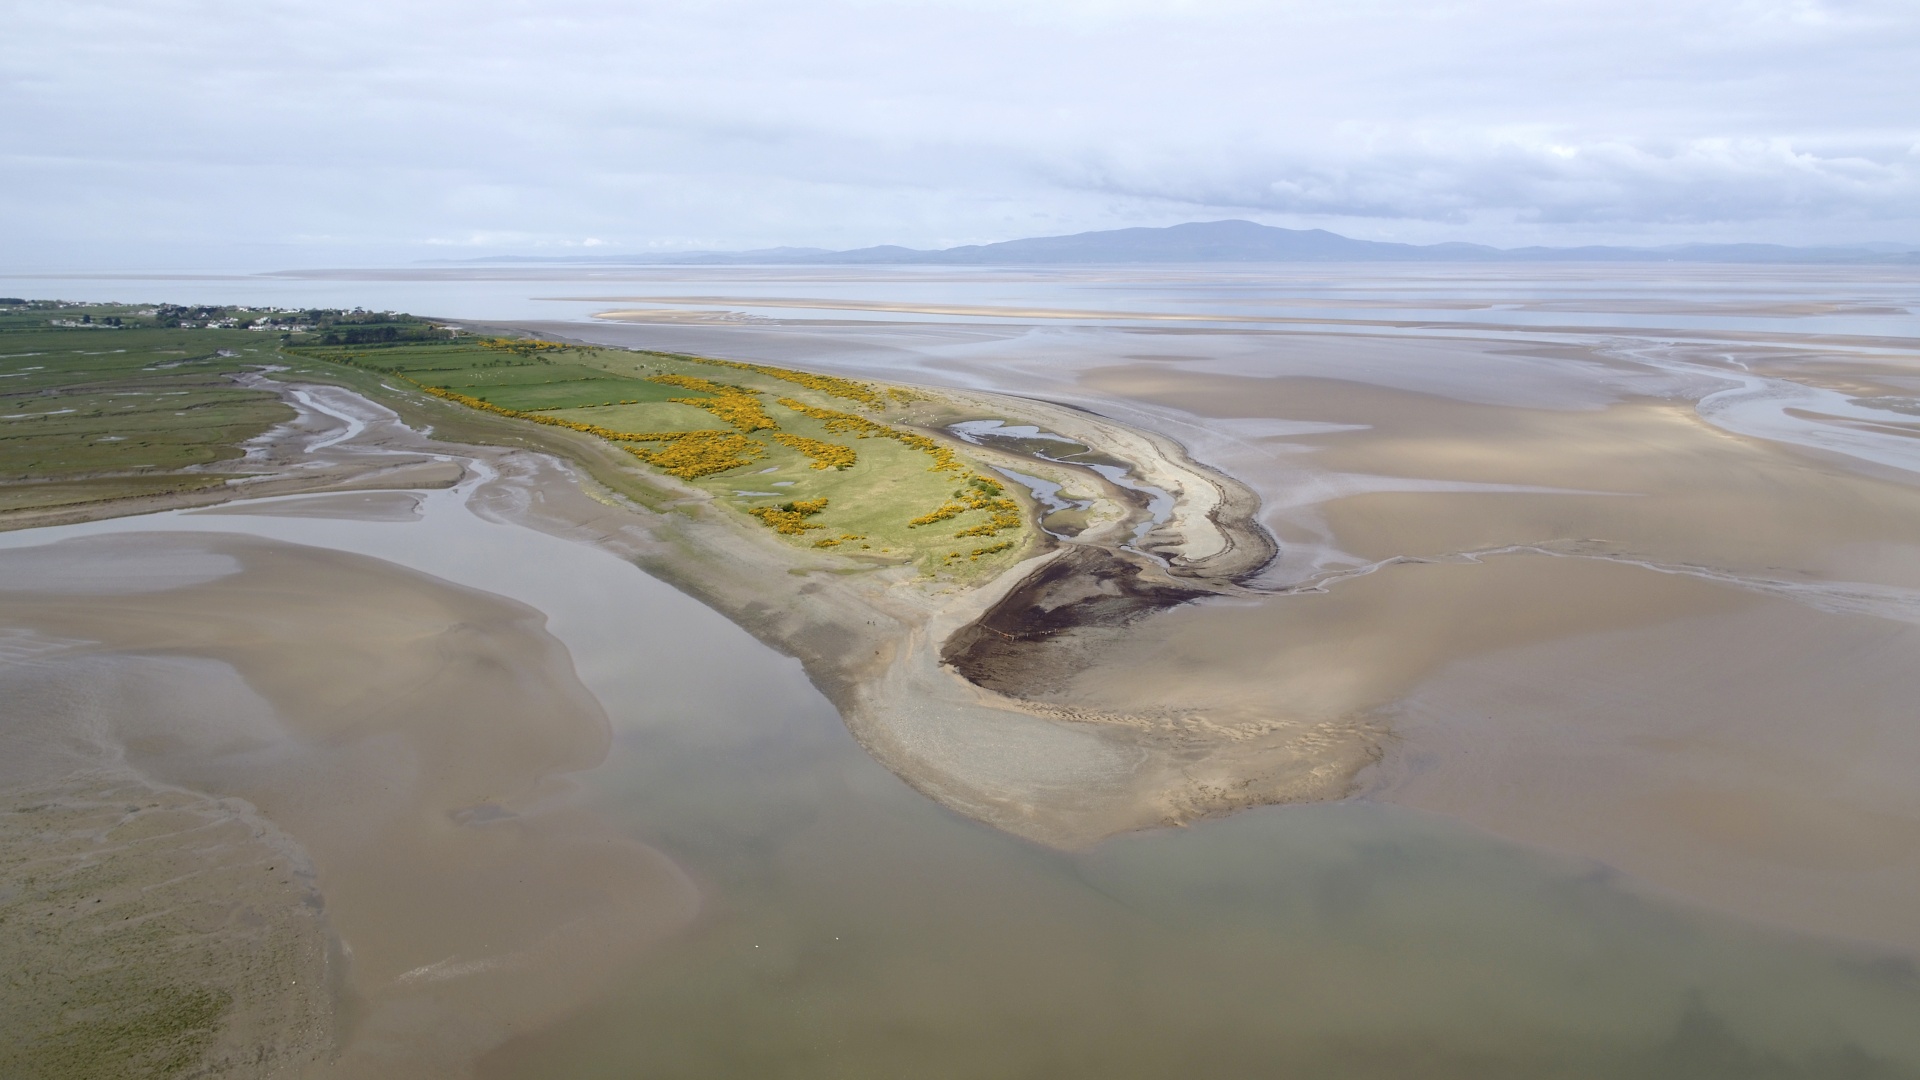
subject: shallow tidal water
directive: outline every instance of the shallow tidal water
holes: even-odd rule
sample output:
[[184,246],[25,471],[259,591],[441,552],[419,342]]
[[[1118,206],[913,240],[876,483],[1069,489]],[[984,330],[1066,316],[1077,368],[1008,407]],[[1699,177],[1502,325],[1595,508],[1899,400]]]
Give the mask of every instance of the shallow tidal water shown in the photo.
[[1638,893],[1598,866],[1509,845],[1436,817],[1368,802],[1263,809],[1182,829],[1118,837],[1081,854],[1047,851],[954,816],[921,797],[865,755],[795,665],[676,591],[598,550],[474,516],[458,491],[427,494],[420,520],[325,519],[310,498],[236,514],[172,514],[5,535],[0,554],[69,536],[150,531],[239,532],[372,555],[537,606],[612,719],[614,746],[605,763],[580,775],[580,800],[629,836],[666,852],[701,886],[703,910],[693,926],[633,963],[585,1007],[544,1030],[524,1032],[480,1061],[486,1077],[1127,1077],[1308,1075],[1318,1077],[1897,1077],[1920,1075],[1920,973],[1909,960],[1754,927]]
[[484,1076],[1040,1077],[1044,1076],[1595,1077],[1909,1076],[1920,1060],[1911,1021],[1920,1007],[1920,981],[1908,961],[1822,947],[1630,894],[1604,871],[1501,844],[1440,820],[1368,802],[1261,810],[1183,830],[1122,837],[1079,855],[1043,851],[963,822],[876,774],[839,733],[798,718],[739,744],[659,754],[646,740],[628,739],[591,785],[600,803],[689,864],[716,893],[705,923],[573,1019],[494,1054]]
[[[1765,678],[1801,688],[1809,618],[1775,597],[1712,622],[1672,623],[1616,668],[1596,668],[1586,651],[1539,680],[1599,695],[1584,722],[1550,694],[1486,705],[1497,679],[1552,669],[1531,652],[1428,684],[1427,712],[1488,723],[1438,747],[1449,760],[1484,764],[1447,791],[1452,803],[1516,834],[1551,818],[1539,848],[1504,841],[1453,818],[1372,800],[1261,809],[1064,853],[1037,848],[941,810],[868,758],[799,669],[708,609],[606,553],[472,515],[456,493],[431,493],[421,520],[337,520],[296,499],[274,513],[167,515],[0,536],[0,552],[65,536],[158,529],[240,532],[365,553],[542,610],[614,726],[610,757],[579,776],[576,800],[627,837],[665,852],[701,889],[700,915],[553,1024],[522,1030],[474,1063],[486,1078],[581,1077],[1674,1077],[1920,1077],[1920,969],[1911,950],[1848,943],[1844,910],[1823,939],[1736,919],[1574,854],[1577,826],[1604,829],[1613,810],[1554,779],[1625,726],[1626,766],[1665,768],[1686,789],[1762,747],[1754,717],[1731,707],[1697,759],[1613,720],[1673,709],[1697,719],[1713,673],[1766,705]],[[1888,695],[1910,646],[1914,551],[1890,489],[1867,489],[1820,453],[1913,472],[1915,438],[1895,422],[1920,384],[1910,369],[1920,290],[1912,271],[1871,268],[1290,268],[1204,271],[500,269],[249,276],[11,278],[15,294],[397,307],[449,317],[552,320],[551,333],[914,381],[1036,394],[1156,428],[1258,489],[1284,549],[1276,580],[1427,548],[1487,545],[1477,531],[1616,536],[1704,497],[1626,470],[1615,485],[1586,457],[1559,463],[1501,426],[1565,433],[1591,423],[1593,446],[1692,447],[1700,442],[1813,451],[1818,473],[1752,455],[1753,472],[1702,470],[1707,495],[1736,490],[1723,478],[1764,478],[1745,506],[1807,519],[1808,535],[1767,522],[1706,534],[1708,554],[1797,572],[1779,588],[1908,589],[1833,665]],[[1888,857],[1871,873],[1846,862],[1815,824],[1797,888],[1905,899],[1909,858],[1902,701],[1882,702],[1888,726],[1830,738],[1836,781],[1781,814],[1887,790]],[[1682,865],[1708,850],[1606,773],[1593,780],[1635,811],[1613,824],[1633,845],[1668,846]],[[1816,742],[1859,713],[1836,692],[1781,721]],[[1622,696],[1645,654],[1684,669],[1644,699]],[[1737,855],[1779,861],[1752,844],[1749,807],[1722,819]],[[1861,370],[1901,398],[1863,398],[1843,382]],[[666,313],[627,325],[590,321],[612,306]],[[1498,796],[1531,763],[1544,779],[1508,805]],[[1463,599],[1429,636],[1459,638]],[[1778,755],[1819,782],[1818,754]],[[1397,422],[1426,441],[1377,444]]]

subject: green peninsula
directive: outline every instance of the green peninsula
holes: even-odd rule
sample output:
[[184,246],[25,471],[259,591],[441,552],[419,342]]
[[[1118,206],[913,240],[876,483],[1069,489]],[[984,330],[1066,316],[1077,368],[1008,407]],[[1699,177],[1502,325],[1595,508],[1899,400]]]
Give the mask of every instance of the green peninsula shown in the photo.
[[[588,470],[606,482],[609,468],[651,476],[645,501],[656,506],[701,493],[765,526],[784,543],[880,564],[912,564],[924,572],[969,579],[991,576],[1021,558],[1039,539],[1024,497],[938,430],[955,415],[950,404],[914,390],[759,364],[472,333],[392,312],[82,304],[11,300],[0,304],[0,511],[133,512],[121,502],[195,493],[218,499],[218,488],[246,478],[247,445],[296,414],[262,378],[341,383],[411,414],[425,414],[447,438],[535,445],[568,454],[583,434],[615,452],[586,455]],[[636,495],[636,486],[611,478],[611,491]],[[450,423],[439,413],[449,407],[465,415]]]

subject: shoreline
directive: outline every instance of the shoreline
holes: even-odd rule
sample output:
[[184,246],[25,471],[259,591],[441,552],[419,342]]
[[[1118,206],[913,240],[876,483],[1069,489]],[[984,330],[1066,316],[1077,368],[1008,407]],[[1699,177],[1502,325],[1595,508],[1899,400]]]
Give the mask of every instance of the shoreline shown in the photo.
[[[1180,713],[1120,714],[1001,692],[965,676],[947,652],[951,641],[994,618],[1017,618],[1025,586],[1072,556],[1092,563],[1068,576],[1097,592],[1119,566],[1163,590],[1133,606],[1122,623],[1201,597],[1237,593],[1237,581],[1266,565],[1271,543],[1247,511],[1258,502],[1235,481],[1171,456],[1154,459],[1148,478],[1179,485],[1180,529],[1156,529],[1154,549],[1172,555],[1166,567],[1117,545],[1133,517],[1111,519],[1094,535],[1050,544],[992,580],[963,587],[927,581],[899,570],[849,570],[844,560],[785,547],[689,489],[669,512],[636,519],[634,508],[565,464],[571,482],[530,481],[544,497],[500,507],[501,518],[610,549],[721,613],[765,643],[798,659],[866,751],[911,786],[952,810],[1042,845],[1075,850],[1121,832],[1179,824],[1256,805],[1341,798],[1350,793],[1358,773],[1378,759],[1377,731],[1316,725],[1259,741]],[[1118,423],[1023,399],[942,391],[941,396],[1009,420],[1037,421],[1067,435],[1105,444]],[[1139,446],[1175,445],[1135,433]]]
[[[1007,476],[1027,518],[1025,547],[936,576],[808,548],[745,517],[728,483],[682,484],[634,464],[615,444],[475,413],[364,369],[324,370],[280,393],[303,404],[234,462],[259,474],[214,495],[224,506],[146,520],[125,500],[80,511],[130,534],[129,573],[176,574],[155,538],[177,530],[254,532],[281,546],[354,551],[545,612],[581,680],[616,719],[605,759],[575,766],[538,806],[477,789],[428,815],[457,842],[523,830],[517,810],[579,840],[597,819],[686,869],[696,909],[589,1011],[510,1040],[479,1069],[518,1076],[501,1062],[565,1062],[564,1045],[655,1049],[677,1037],[687,974],[720,992],[697,1014],[733,1031],[778,1028],[780,988],[761,1014],[728,1011],[764,986],[763,944],[811,966],[828,948],[924,965],[930,939],[965,961],[999,947],[1042,970],[1062,965],[1041,945],[1112,910],[1121,920],[1100,958],[1131,948],[1164,881],[1194,887],[1177,910],[1211,933],[1236,888],[1263,917],[1287,915],[1236,875],[1253,871],[1287,883],[1303,921],[1271,923],[1269,946],[1337,937],[1355,943],[1461,940],[1448,915],[1470,906],[1506,939],[1522,910],[1554,915],[1576,945],[1553,963],[1586,964],[1593,930],[1624,910],[1703,919],[1747,935],[1728,985],[1739,998],[1762,936],[1841,955],[1850,979],[1914,954],[1913,799],[1899,772],[1913,757],[1914,508],[1905,493],[1840,473],[1823,452],[1770,444],[1676,400],[1629,397],[1591,408],[1482,402],[1342,380],[1223,371],[1088,347],[1093,367],[1068,384],[1039,353],[1002,380],[957,367],[938,407],[888,414],[903,430],[960,442],[979,474]],[[382,970],[328,956],[390,1006],[491,985],[505,1002],[526,978],[490,965],[491,948],[369,937],[350,912],[401,910],[328,889],[327,832],[272,810],[270,797],[247,811],[322,864],[320,931],[393,960]],[[1058,917],[993,923],[975,850],[1091,891]],[[1553,889],[1505,879],[1468,906],[1402,877],[1410,853],[1478,882],[1486,867],[1458,857],[1479,843],[1553,869]],[[1358,882],[1406,903],[1415,935],[1390,920],[1361,936],[1317,921]],[[368,998],[336,994],[333,1043],[343,1063],[390,1034],[363,1026]],[[1637,943],[1690,991],[1697,973],[1664,922]],[[1060,1000],[1120,1018],[1139,993],[1114,979],[1121,1001],[1047,987],[1022,1012]],[[1318,980],[1282,951],[1246,953],[1310,1000]],[[1187,940],[1175,970],[1221,988],[1223,965]],[[675,341],[690,350],[810,367],[798,355]],[[931,366],[869,364],[843,374],[948,381]],[[506,734],[487,722],[444,737],[484,752]],[[586,960],[565,962],[574,973],[547,1001],[593,994]],[[1467,848],[1398,845],[1425,820]],[[1429,959],[1413,948],[1377,972],[1392,987]],[[1823,989],[1785,982],[1789,1011],[1832,1000]],[[397,588],[359,605],[359,621],[401,609]],[[1327,806],[1233,815],[1247,806],[1344,798]],[[951,896],[953,922],[931,934],[924,913]],[[1284,541],[1286,559],[1266,561],[1258,520]],[[979,1008],[1004,1016],[1007,987],[984,987]],[[360,683],[336,650],[306,656]],[[809,772],[801,726],[831,765]],[[49,543],[45,530],[0,536],[15,547]],[[8,575],[54,593],[26,560]],[[1145,893],[1103,887],[1125,868]],[[448,912],[493,899],[484,889],[449,902]],[[789,1045],[812,1045],[818,1024],[805,1019]],[[390,703],[380,723],[399,733],[409,721]],[[75,582],[71,607],[106,609]],[[54,800],[16,786],[23,811]],[[881,950],[882,908],[902,920]],[[1555,994],[1502,975],[1530,1001]],[[611,902],[639,910],[640,891],[621,889]],[[863,1016],[885,1012],[861,981]],[[757,921],[729,908],[767,899]],[[1294,845],[1318,835],[1329,860]],[[765,878],[790,873],[773,904]],[[556,898],[580,888],[548,874]],[[7,846],[37,855],[17,829]]]
[[[1356,730],[1330,744],[1324,729],[1257,744],[1178,712],[1127,715],[1076,707],[1036,692],[1075,664],[1071,649],[1003,679],[1016,654],[1048,650],[1052,630],[1090,620],[1109,630],[1200,597],[1229,594],[1271,559],[1276,545],[1255,520],[1259,501],[1243,484],[1192,461],[1176,442],[1073,407],[975,391],[912,387],[937,398],[956,418],[982,415],[1041,426],[1131,465],[1138,479],[1173,497],[1167,520],[1147,529],[1145,511],[1090,472],[1081,479],[1104,499],[1091,527],[1072,540],[1042,536],[1040,550],[990,580],[962,586],[785,546],[691,486],[637,466],[615,466],[627,475],[605,477],[606,462],[564,451],[593,440],[564,431],[525,449],[435,441],[415,414],[370,422],[387,404],[349,388],[248,378],[278,391],[300,416],[255,440],[261,478],[190,496],[143,500],[136,514],[289,494],[451,486],[466,469],[453,458],[490,458],[502,474],[475,497],[481,513],[608,549],[696,598],[782,653],[798,658],[867,752],[916,789],[957,812],[1038,843],[1071,850],[1128,830],[1178,824],[1258,804],[1341,798],[1378,755],[1374,733]],[[1044,577],[1075,595],[1136,582],[1120,611],[1036,610],[1031,584]],[[462,410],[476,432],[525,444],[519,425]],[[125,516],[126,502],[65,509],[59,522]],[[1003,451],[964,444],[935,432],[980,461],[1024,460]],[[1047,632],[1006,638],[1005,627],[1044,624]],[[0,528],[28,528],[55,521],[0,518]],[[987,629],[1003,631],[996,648],[978,649]]]

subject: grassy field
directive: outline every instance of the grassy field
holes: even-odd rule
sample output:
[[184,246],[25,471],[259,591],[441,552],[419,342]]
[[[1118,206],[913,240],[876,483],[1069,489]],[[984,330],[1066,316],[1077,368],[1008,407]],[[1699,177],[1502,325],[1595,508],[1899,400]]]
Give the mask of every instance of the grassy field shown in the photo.
[[439,399],[428,421],[447,438],[516,443],[564,453],[585,451],[595,474],[622,491],[617,460],[675,476],[764,524],[785,543],[962,578],[982,576],[1018,558],[1037,535],[1022,499],[920,427],[936,423],[938,407],[913,393],[834,377],[714,359],[456,334],[406,315],[322,310],[271,311],[210,307],[87,305],[0,300],[0,512],[63,507],[219,486],[235,475],[220,466],[243,456],[242,444],[294,414],[271,393],[238,386],[232,374],[278,366],[290,376],[344,383],[408,409],[385,384],[418,388]]
[[913,429],[928,410],[918,395],[810,373],[673,354],[470,338],[447,343],[354,349],[297,347],[296,354],[398,377],[444,398],[498,415],[581,431],[621,446],[641,461],[712,493],[728,505],[759,519],[788,543],[971,577],[1016,560],[1034,535],[1025,508],[997,482],[954,453],[952,448]]
[[[277,352],[277,340],[264,334],[228,328],[167,328],[112,313],[118,308],[34,310],[0,305],[0,510],[50,507],[220,485],[227,479],[218,464],[242,456],[239,444],[294,415],[273,393],[237,387],[227,376],[249,364],[267,364]],[[123,325],[87,322],[71,328],[52,325],[53,320],[72,321],[99,311],[99,319],[120,317]]]

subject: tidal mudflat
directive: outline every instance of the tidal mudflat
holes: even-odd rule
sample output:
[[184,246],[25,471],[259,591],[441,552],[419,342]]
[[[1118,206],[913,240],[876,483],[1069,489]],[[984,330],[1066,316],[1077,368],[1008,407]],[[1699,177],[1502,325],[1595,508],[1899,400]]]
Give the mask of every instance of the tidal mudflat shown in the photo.
[[[310,1009],[307,1075],[870,1076],[1174,1075],[1198,1066],[1240,1072],[1292,1067],[1330,1076],[1490,1076],[1909,1075],[1920,1054],[1908,1023],[1920,997],[1911,969],[1891,955],[1797,938],[1644,897],[1589,862],[1516,849],[1439,818],[1375,803],[1269,808],[1065,852],[1034,845],[942,810],[872,761],[798,668],[694,601],[596,548],[480,516],[515,499],[499,479],[430,493],[312,496],[10,534],[0,562],[14,569],[6,614],[42,647],[24,677],[93,705],[88,747],[175,798],[206,790],[277,823],[252,843],[306,859],[287,899],[223,892],[208,920],[232,934],[277,910],[315,919],[336,941],[334,1000],[256,995],[260,1009]],[[341,711],[314,709],[317,688],[382,690]],[[149,696],[140,710],[86,693],[102,680]],[[279,930],[287,943],[314,941],[311,922]]]
[[1920,765],[1912,671],[1920,670],[1920,423],[1919,282],[1906,270],[1625,267],[1527,271],[1435,268],[1064,273],[962,282],[943,302],[933,281],[885,287],[789,278],[691,297],[656,289],[644,309],[608,307],[598,340],[651,340],[1041,397],[1163,433],[1256,492],[1280,553],[1243,596],[1190,603],[1111,635],[1092,628],[1054,637],[1028,659],[1054,654],[1054,697],[1094,707],[1161,705],[1253,734],[1273,718],[1358,726],[1380,734],[1381,762],[1364,780],[1369,797],[1442,811],[1513,838],[1601,860],[1657,887],[1775,923],[1911,948],[1920,947],[1920,804],[1900,777]]
[[[700,297],[694,315],[551,327],[549,333],[806,366],[972,394],[1039,397],[999,452],[1047,463],[1130,438],[1165,439],[1250,493],[1279,550],[1258,573],[1166,607],[1042,590],[999,615],[1069,613],[990,666],[1037,707],[1011,737],[1059,728],[1075,746],[1139,744],[1172,761],[1192,748],[1319,730],[1377,748],[1337,785],[1286,789],[1337,802],[1284,806],[1243,787],[1155,829],[1116,810],[1141,790],[1085,776],[1115,801],[1075,817],[1070,772],[1046,774],[1058,798],[1022,806],[968,804],[965,774],[927,800],[927,773],[1038,746],[906,717],[891,754],[860,717],[876,703],[830,673],[850,669],[821,615],[849,594],[816,571],[758,613],[709,584],[738,627],[627,561],[685,585],[747,548],[701,553],[657,523],[540,454],[414,442],[380,406],[317,387],[290,446],[373,449],[464,477],[455,488],[296,496],[7,535],[4,602],[39,686],[83,686],[87,670],[195,696],[140,740],[101,723],[85,750],[253,827],[222,867],[290,851],[302,875],[237,898],[220,918],[339,980],[319,998],[250,995],[268,1017],[306,1016],[313,1075],[1232,1076],[1908,1076],[1920,1074],[1912,910],[1908,629],[1914,580],[1902,409],[1914,389],[1910,355],[1856,325],[1842,344],[1672,341],[1615,324],[1604,339],[1533,329],[1368,333],[1201,324],[1171,332],[1073,315],[1103,280],[1052,281],[1002,314],[808,318]],[[1235,543],[1165,547],[1181,509],[1155,498],[1200,474],[1122,474],[1134,495],[1113,543],[1146,561],[1215,556]],[[352,718],[304,713],[314,694],[362,684],[383,692]],[[930,625],[924,649],[991,608],[986,602]],[[1209,783],[1277,780],[1222,756]],[[1033,501],[1071,539],[1076,498]],[[363,777],[374,786],[345,808],[316,793]],[[1151,284],[1223,304],[1220,280]],[[1896,303],[1804,317],[1895,320]],[[1551,313],[1629,303],[1554,296]],[[328,630],[364,607],[367,639]],[[742,625],[806,658],[807,670],[755,641]],[[83,716],[64,690],[40,716]],[[855,282],[874,301],[899,283]]]

